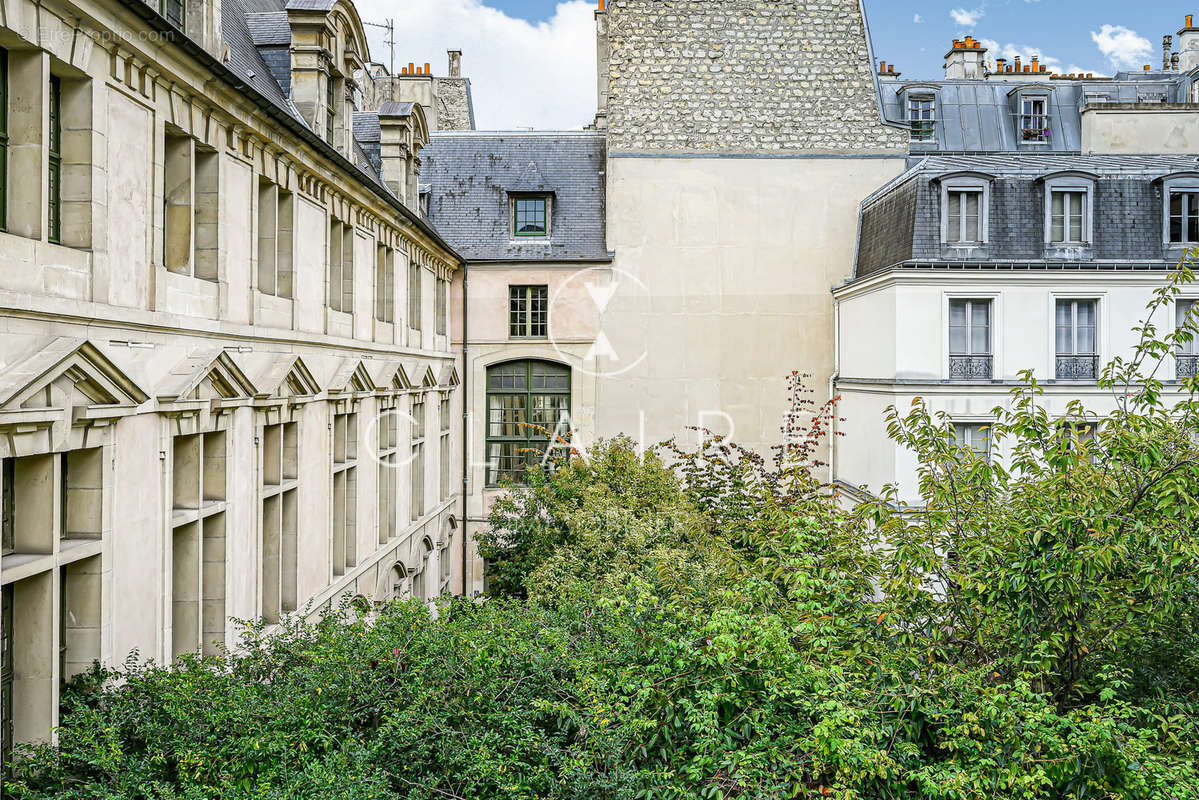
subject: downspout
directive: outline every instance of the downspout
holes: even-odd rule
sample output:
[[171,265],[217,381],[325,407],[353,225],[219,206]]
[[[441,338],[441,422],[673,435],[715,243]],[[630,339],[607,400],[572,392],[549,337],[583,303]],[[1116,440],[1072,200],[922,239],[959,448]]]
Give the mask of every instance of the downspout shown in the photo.
[[461,514],[462,536],[461,556],[462,560],[462,597],[469,597],[469,584],[468,557],[469,553],[468,534],[468,497],[469,475],[468,446],[470,411],[469,377],[470,373],[468,358],[468,290],[469,280],[468,262],[464,260],[462,264],[462,345],[463,367],[461,378],[462,399],[463,407],[461,454],[462,458]]

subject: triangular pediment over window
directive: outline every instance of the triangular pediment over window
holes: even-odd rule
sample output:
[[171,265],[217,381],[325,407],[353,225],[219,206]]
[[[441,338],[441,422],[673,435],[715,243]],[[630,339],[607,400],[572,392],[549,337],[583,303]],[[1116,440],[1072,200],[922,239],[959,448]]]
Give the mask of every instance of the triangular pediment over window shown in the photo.
[[148,400],[148,395],[122,370],[118,367],[94,345],[85,339],[57,338],[33,355],[15,364],[0,375],[0,411],[73,408],[80,407],[135,407]]
[[438,380],[431,367],[426,366],[423,374],[422,385],[425,388],[434,388],[438,386]]
[[357,393],[374,392],[376,385],[362,359],[349,358],[344,360],[339,366],[333,377],[329,381],[328,388],[330,392],[343,393]]
[[412,388],[404,369],[402,362],[393,359],[375,363],[371,370],[371,377],[377,389],[383,391],[402,392]]
[[280,355],[271,355],[264,360],[258,360],[257,372],[251,372],[254,385],[258,388],[258,397],[310,397],[320,393],[320,387],[302,358],[296,355]]
[[169,402],[180,400],[241,399],[255,397],[258,392],[252,381],[224,350],[208,350],[181,361],[164,380],[157,393],[160,401]]
[[447,389],[459,386],[460,380],[456,366],[452,364],[447,364],[442,368],[438,383],[440,387]]

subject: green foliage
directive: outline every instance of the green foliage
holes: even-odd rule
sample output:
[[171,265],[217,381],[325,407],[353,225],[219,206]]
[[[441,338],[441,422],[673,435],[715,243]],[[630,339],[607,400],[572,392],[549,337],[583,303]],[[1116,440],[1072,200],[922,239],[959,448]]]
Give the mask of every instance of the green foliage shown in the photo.
[[1181,385],[1186,400],[1173,404],[1155,371],[1196,325],[1160,337],[1151,322],[1191,276],[1186,264],[1150,308],[1136,356],[1109,364],[1101,384],[1112,398],[1102,415],[1075,405],[1051,415],[1054,393],[1028,376],[994,415],[995,458],[955,446],[950,422],[921,403],[890,416],[891,435],[919,457],[921,503],[905,508],[891,487],[878,500],[847,511],[818,479],[820,453],[835,410],[810,408],[797,375],[791,400],[815,422],[801,430],[788,424],[772,460],[705,433],[695,450],[671,442],[658,453],[639,453],[627,439],[609,442],[529,479],[497,504],[481,548],[491,565],[490,599],[450,604],[435,616],[416,604],[395,603],[362,620],[347,607],[314,625],[248,629],[242,648],[222,659],[188,659],[169,670],[130,662],[120,673],[90,675],[71,693],[58,746],[24,754],[4,792],[16,798],[669,798],[839,798],[843,800],[994,800],[1199,800],[1199,529],[1195,380]]

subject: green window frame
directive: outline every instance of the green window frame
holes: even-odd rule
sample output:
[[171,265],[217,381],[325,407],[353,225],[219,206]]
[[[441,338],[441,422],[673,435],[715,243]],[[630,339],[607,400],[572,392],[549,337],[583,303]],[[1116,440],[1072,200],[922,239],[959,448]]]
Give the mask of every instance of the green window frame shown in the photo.
[[0,230],[7,230],[7,190],[9,135],[8,126],[9,86],[8,51],[0,47]]
[[60,243],[61,239],[61,79],[51,74],[48,89],[49,123],[47,220],[48,230],[47,238],[51,242]]
[[548,334],[548,287],[544,285],[529,285],[525,286],[509,286],[509,328],[510,338],[546,338]]
[[178,29],[183,30],[185,26],[185,5],[184,0],[160,0],[159,12],[172,25]]
[[527,469],[543,464],[547,453],[551,451],[551,432],[568,438],[571,415],[571,370],[568,366],[543,360],[521,360],[493,365],[487,369],[487,485],[492,487],[509,483],[519,485],[523,483]]
[[513,223],[513,232],[515,237],[522,238],[546,238],[549,234],[549,198],[545,196],[517,196],[512,199]]

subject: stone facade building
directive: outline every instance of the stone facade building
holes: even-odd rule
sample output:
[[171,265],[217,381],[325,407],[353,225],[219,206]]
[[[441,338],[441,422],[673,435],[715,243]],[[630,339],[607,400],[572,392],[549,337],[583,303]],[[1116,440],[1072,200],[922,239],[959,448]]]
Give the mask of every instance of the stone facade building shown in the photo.
[[[2,744],[51,738],[62,683],[94,662],[120,663],[132,652],[165,664],[187,652],[216,653],[237,643],[232,618],[282,619],[357,597],[370,601],[462,591],[464,538],[460,519],[462,398],[450,338],[449,284],[462,260],[419,211],[420,150],[429,143],[424,108],[400,102],[368,114],[362,99],[372,79],[361,21],[347,0],[165,0],[154,2],[5,0],[0,17],[0,461],[2,480]],[[355,135],[365,127],[376,132],[372,143]]]
[[601,318],[601,331],[610,345],[598,366],[596,433],[628,433],[650,445],[681,433],[686,426],[702,425],[764,451],[777,442],[786,406],[786,376],[795,368],[809,373],[820,397],[828,391],[833,368],[833,303],[828,289],[851,275],[859,202],[904,169],[908,146],[906,124],[882,118],[860,0],[748,1],[714,3],[703,0],[611,0],[598,13],[600,80],[598,127],[608,132],[607,238],[614,255],[614,293]]

